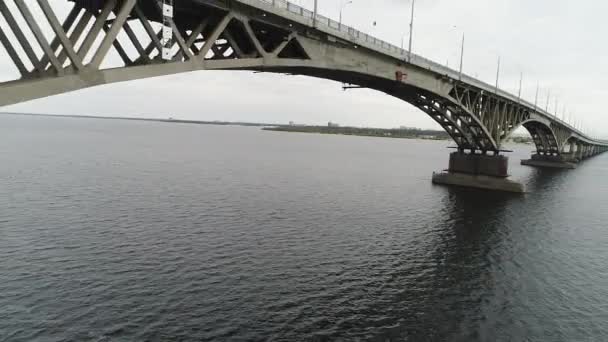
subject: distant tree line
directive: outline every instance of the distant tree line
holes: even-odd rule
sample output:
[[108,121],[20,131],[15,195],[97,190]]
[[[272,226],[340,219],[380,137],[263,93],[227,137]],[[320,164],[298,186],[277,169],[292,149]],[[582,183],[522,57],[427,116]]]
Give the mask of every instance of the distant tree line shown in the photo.
[[311,126],[278,126],[263,128],[267,130],[289,132],[312,133],[345,135],[368,136],[380,137],[401,138],[415,139],[416,138],[422,139],[445,140],[451,139],[450,138],[446,131],[414,128],[397,128],[393,129],[371,128],[345,127]]

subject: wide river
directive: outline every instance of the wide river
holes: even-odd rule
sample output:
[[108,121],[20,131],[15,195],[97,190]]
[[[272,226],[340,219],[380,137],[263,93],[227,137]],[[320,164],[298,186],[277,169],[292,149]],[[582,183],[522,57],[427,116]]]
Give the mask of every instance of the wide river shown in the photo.
[[512,146],[511,173],[527,185],[530,194],[516,195],[432,186],[431,173],[446,168],[450,143],[445,142],[267,132],[251,127],[231,127],[114,120],[32,117],[1,115],[0,120],[0,341],[523,341],[608,341],[608,154],[585,161],[576,170],[550,171],[518,166],[519,159],[529,156],[531,146]]

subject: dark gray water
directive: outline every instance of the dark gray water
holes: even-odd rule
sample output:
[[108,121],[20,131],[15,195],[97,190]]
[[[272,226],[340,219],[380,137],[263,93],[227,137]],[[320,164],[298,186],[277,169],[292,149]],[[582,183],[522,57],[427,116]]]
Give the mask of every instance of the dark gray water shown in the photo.
[[547,172],[515,165],[530,152],[523,147],[511,155],[512,174],[527,184],[532,193],[522,196],[432,186],[431,172],[447,167],[447,142],[441,142],[263,132],[257,128],[225,127],[84,119],[0,116],[0,341],[298,341],[302,340],[451,341],[607,341],[608,331],[608,154],[589,160],[573,171]]

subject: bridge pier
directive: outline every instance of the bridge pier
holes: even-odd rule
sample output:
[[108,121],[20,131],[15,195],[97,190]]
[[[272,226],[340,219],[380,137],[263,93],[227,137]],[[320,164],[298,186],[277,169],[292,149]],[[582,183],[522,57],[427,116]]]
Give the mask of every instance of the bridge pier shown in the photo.
[[564,169],[574,169],[578,166],[576,164],[579,159],[576,153],[563,153],[560,155],[547,155],[535,154],[531,156],[531,159],[525,160],[521,160],[521,165],[531,166],[538,167],[555,168]]
[[608,149],[603,146],[598,146],[581,143],[570,142],[569,147],[569,152],[564,151],[560,154],[554,153],[549,154],[547,153],[539,153],[532,155],[531,159],[527,160],[522,160],[521,163],[523,165],[539,167],[570,169],[575,169],[578,163],[586,159],[597,155],[606,151]]
[[473,153],[469,154],[459,151],[450,154],[449,170],[439,173],[434,173],[432,180],[434,184],[450,185],[483,189],[520,193],[524,193],[524,188],[522,184],[507,179],[508,177],[508,157],[500,155],[477,154]]

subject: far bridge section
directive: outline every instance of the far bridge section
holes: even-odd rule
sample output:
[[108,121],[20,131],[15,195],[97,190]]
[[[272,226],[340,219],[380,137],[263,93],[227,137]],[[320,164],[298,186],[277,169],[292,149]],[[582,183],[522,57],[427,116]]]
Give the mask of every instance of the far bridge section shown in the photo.
[[[201,70],[243,70],[302,75],[332,80],[377,90],[406,101],[426,113],[449,134],[457,145],[457,151],[451,154],[449,172],[433,175],[434,182],[520,192],[524,187],[508,180],[508,158],[501,155],[503,142],[520,126],[525,127],[533,137],[538,152],[525,165],[570,167],[579,161],[607,150],[608,142],[597,140],[525,100],[486,83],[448,68],[306,9],[282,0],[175,0],[171,9],[161,0],[71,0],[71,11],[59,19],[55,6],[68,0],[47,1],[0,0],[0,13],[4,19],[0,32],[0,42],[21,77],[0,84],[0,107],[99,85]],[[120,65],[110,67],[108,55],[112,49],[120,59]],[[52,28],[53,39],[48,40],[41,26]],[[45,15],[37,18],[38,11]]]

